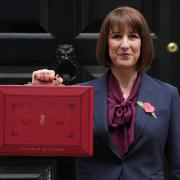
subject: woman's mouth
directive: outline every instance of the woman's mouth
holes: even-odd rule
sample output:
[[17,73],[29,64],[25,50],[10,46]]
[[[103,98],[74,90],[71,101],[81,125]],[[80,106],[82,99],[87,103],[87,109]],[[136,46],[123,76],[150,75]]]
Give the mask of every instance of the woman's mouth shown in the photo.
[[123,58],[130,58],[128,57],[132,54],[128,53],[119,53],[119,57],[120,56]]

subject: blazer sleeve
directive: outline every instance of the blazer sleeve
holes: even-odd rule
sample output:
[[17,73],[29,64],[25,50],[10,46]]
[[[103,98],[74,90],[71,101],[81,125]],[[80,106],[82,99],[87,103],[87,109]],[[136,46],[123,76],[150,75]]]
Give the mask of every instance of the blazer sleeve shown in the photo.
[[180,180],[180,98],[177,89],[176,89],[174,90],[173,90],[171,106],[171,115],[169,123],[168,139],[167,144],[167,160],[169,173],[167,174],[169,175],[171,180]]

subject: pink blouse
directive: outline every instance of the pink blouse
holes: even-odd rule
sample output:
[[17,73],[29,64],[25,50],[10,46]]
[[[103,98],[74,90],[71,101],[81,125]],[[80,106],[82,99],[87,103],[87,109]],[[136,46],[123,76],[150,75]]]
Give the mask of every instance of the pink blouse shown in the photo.
[[113,142],[121,155],[125,155],[134,141],[134,130],[135,124],[134,126],[135,121],[136,107],[136,103],[138,95],[138,90],[140,85],[141,79],[141,74],[139,73],[134,83],[129,96],[126,100],[124,99],[122,91],[118,84],[118,82],[112,73],[110,73],[108,80],[108,124],[109,132],[112,138]]

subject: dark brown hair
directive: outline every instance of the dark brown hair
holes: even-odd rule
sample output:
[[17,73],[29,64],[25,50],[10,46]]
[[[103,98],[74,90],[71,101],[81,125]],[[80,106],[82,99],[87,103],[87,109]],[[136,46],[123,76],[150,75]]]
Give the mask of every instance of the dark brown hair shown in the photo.
[[111,11],[105,18],[102,24],[100,31],[96,49],[96,56],[99,63],[101,65],[105,67],[110,67],[111,65],[111,61],[109,56],[108,47],[108,43],[109,33],[115,29],[123,30],[126,28],[124,27],[129,27],[134,31],[138,33],[141,39],[141,51],[139,59],[136,67],[138,71],[141,71],[147,68],[151,65],[153,57],[154,57],[154,49],[152,39],[151,37],[149,28],[146,21],[143,16],[140,12],[130,7],[120,7]]

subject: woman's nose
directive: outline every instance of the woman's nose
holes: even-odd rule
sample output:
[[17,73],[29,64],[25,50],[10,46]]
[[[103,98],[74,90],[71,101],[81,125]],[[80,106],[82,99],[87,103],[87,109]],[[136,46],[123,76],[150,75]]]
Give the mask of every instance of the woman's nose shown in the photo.
[[123,37],[121,43],[121,47],[124,48],[129,48],[129,41],[127,37]]

